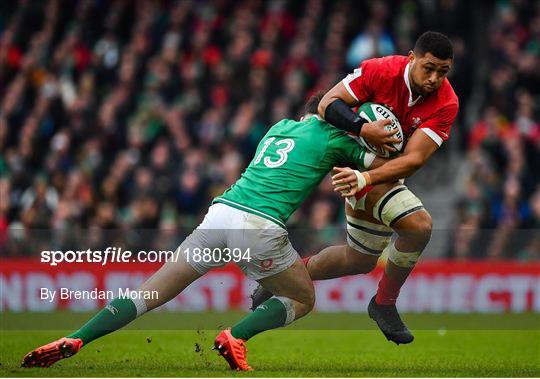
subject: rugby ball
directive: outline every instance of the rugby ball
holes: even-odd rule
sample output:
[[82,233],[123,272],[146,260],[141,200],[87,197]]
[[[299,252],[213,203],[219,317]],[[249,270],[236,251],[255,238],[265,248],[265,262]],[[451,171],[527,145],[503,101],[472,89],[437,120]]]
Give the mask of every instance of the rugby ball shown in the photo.
[[394,152],[390,152],[383,148],[374,146],[361,137],[359,139],[360,144],[377,155],[384,158],[390,158],[399,154],[403,147],[403,131],[400,122],[390,109],[383,105],[375,103],[368,102],[361,105],[358,110],[358,115],[369,122],[385,119],[391,120],[391,124],[384,127],[388,130],[397,130],[395,136],[402,140],[401,142],[392,144],[397,150]]

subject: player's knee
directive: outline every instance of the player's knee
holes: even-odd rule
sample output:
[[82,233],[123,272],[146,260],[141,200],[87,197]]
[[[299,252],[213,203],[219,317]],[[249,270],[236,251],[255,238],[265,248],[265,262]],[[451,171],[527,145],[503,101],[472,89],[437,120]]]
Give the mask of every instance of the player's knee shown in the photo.
[[433,224],[431,215],[426,211],[425,210],[421,212],[418,212],[420,228],[422,230],[428,234],[431,235],[432,228]]
[[428,244],[431,238],[432,230],[432,219],[430,215],[427,211],[418,212],[416,223],[417,228],[416,229],[418,241],[419,245],[420,243],[424,248]]
[[311,284],[309,291],[306,291],[304,295],[303,303],[306,307],[307,311],[306,313],[312,310],[315,304],[315,290],[313,284]]
[[297,303],[295,309],[295,319],[297,319],[304,316],[313,310],[315,303],[315,295],[313,290],[311,293],[307,294],[303,294],[297,301]]
[[423,250],[430,241],[432,232],[432,219],[430,215],[427,211],[423,210],[409,216],[397,225],[395,230],[401,238],[406,239],[410,245],[414,245],[413,250]]
[[307,298],[305,303],[306,307],[306,313],[312,311],[315,305],[315,292],[314,290],[310,292]]

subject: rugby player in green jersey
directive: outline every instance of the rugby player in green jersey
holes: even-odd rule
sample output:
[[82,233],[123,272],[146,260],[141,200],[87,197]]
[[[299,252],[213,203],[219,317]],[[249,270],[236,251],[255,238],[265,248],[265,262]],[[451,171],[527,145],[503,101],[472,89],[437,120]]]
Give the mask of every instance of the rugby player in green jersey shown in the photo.
[[[203,221],[184,241],[177,250],[175,259],[166,263],[138,289],[136,293],[158,293],[157,297],[146,299],[142,296],[115,299],[78,330],[65,337],[33,350],[24,357],[22,367],[48,367],[60,359],[72,356],[93,340],[121,328],[143,314],[173,299],[190,284],[210,270],[232,261],[240,267],[248,278],[256,280],[274,295],[230,329],[223,330],[215,339],[215,347],[234,370],[252,370],[246,360],[245,342],[258,333],[287,325],[311,311],[315,300],[313,284],[306,268],[290,242],[285,227],[288,218],[303,202],[334,166],[350,164],[363,168],[380,166],[385,161],[368,152],[344,132],[330,125],[317,115],[317,106],[322,95],[311,98],[306,107],[306,115],[299,121],[285,119],[274,125],[259,143],[255,156],[239,180],[220,196],[214,199]],[[373,133],[377,133],[388,120],[369,123]]]

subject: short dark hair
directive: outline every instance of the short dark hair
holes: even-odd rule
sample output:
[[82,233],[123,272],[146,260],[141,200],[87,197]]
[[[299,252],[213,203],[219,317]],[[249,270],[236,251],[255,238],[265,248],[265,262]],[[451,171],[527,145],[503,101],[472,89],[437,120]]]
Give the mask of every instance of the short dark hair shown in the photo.
[[444,60],[449,59],[453,59],[453,47],[451,42],[449,38],[445,35],[441,33],[431,31],[427,31],[420,36],[417,40],[414,47],[414,52],[421,56],[425,55],[426,53],[430,53],[437,58]]
[[318,114],[318,106],[321,100],[324,96],[326,92],[322,90],[319,90],[313,95],[309,98],[305,105],[304,110],[306,114],[309,113],[314,115]]

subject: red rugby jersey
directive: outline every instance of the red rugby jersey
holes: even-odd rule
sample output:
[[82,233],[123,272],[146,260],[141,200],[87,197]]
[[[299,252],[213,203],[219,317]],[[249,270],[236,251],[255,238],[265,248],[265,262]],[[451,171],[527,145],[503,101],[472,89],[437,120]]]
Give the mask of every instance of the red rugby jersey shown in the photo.
[[361,103],[368,102],[380,103],[390,108],[396,116],[400,122],[404,133],[405,143],[418,127],[440,146],[449,137],[451,128],[458,111],[458,99],[449,81],[445,78],[440,88],[436,91],[424,97],[420,96],[413,101],[413,96],[409,82],[409,64],[407,56],[387,56],[387,57],[371,59],[365,61],[342,81],[350,94]]

